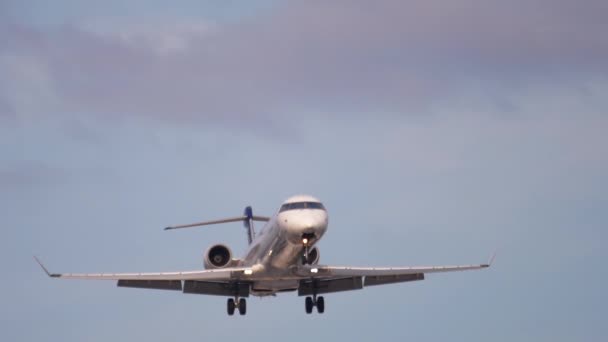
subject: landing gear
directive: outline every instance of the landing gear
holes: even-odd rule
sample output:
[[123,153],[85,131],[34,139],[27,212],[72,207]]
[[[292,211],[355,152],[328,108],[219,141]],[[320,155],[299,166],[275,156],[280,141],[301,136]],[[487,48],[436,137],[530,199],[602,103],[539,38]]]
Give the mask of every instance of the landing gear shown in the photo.
[[302,264],[305,265],[313,263],[318,259],[318,255],[315,249],[311,250],[311,247],[316,239],[315,233],[304,233],[301,237],[301,242],[304,249],[302,257]]
[[245,315],[246,313],[246,307],[247,309],[246,300],[243,298],[238,298],[232,299],[234,298],[229,298],[227,301],[227,312],[230,316],[234,315],[235,309],[238,309],[240,315]]
[[324,301],[324,297],[322,296],[317,297],[315,294],[313,297],[309,297],[311,296],[305,298],[305,309],[307,314],[311,314],[313,310],[313,306],[317,308],[317,312],[321,314],[324,313],[325,305]]
[[312,298],[310,297],[306,297],[305,302],[305,309],[307,314],[311,314],[313,309],[314,304]]
[[302,257],[302,264],[304,265],[309,264],[309,240],[307,237],[303,237],[302,239],[302,243],[304,247],[304,253]]
[[317,298],[317,302],[316,304],[318,313],[322,314],[323,312],[324,314],[324,309],[325,307],[324,302],[324,298],[325,297],[321,296]]
[[244,315],[246,314],[246,310],[247,306],[246,305],[246,301],[244,298],[240,298],[238,302],[238,308],[240,315]]
[[231,298],[227,300],[227,311],[228,315],[232,316],[234,314],[235,308],[235,300]]

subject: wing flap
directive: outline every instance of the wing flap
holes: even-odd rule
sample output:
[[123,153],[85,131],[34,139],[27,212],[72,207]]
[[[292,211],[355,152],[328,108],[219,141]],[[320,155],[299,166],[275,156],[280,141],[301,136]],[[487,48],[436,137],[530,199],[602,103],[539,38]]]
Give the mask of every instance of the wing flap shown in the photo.
[[118,280],[117,285],[119,287],[142,288],[148,289],[171,290],[175,290],[182,291],[182,282],[178,280]]
[[300,282],[298,295],[302,296],[325,293],[360,289],[366,286],[372,286],[423,280],[426,273],[433,273],[475,270],[486,268],[490,266],[491,262],[487,264],[447,266],[391,267],[365,267],[331,266],[316,265],[299,267],[293,274],[303,278]]
[[197,281],[185,281],[184,284],[183,293],[211,295],[228,296],[249,297],[250,287],[249,283],[235,282],[219,282]]
[[424,273],[416,273],[414,274],[397,275],[381,276],[365,276],[364,286],[371,286],[389,284],[405,282],[421,280],[424,280]]
[[328,279],[313,279],[301,280],[298,290],[298,296],[305,296],[315,294],[321,294],[335,292],[347,291],[361,289],[363,288],[363,282],[361,277],[348,277],[350,278]]
[[299,285],[298,292],[298,296],[306,296],[316,294],[321,294],[362,289],[363,287],[397,283],[415,281],[424,279],[424,273],[415,273],[417,274],[372,276],[360,277],[355,277],[328,279],[309,279],[301,280]]

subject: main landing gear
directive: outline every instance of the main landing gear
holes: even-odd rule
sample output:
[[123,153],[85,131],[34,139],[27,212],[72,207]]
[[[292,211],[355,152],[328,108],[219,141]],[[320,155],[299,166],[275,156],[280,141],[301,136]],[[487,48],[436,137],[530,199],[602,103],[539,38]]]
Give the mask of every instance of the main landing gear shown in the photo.
[[324,313],[325,305],[324,301],[324,297],[322,296],[317,297],[315,294],[313,297],[308,296],[305,300],[305,309],[307,314],[311,314],[313,310],[313,306],[317,308],[317,312],[321,314]]
[[244,298],[240,298],[240,300],[237,296],[236,298],[232,298],[228,299],[227,304],[227,311],[228,315],[232,316],[236,310],[234,309],[238,309],[240,315],[245,315],[246,313],[246,301]]

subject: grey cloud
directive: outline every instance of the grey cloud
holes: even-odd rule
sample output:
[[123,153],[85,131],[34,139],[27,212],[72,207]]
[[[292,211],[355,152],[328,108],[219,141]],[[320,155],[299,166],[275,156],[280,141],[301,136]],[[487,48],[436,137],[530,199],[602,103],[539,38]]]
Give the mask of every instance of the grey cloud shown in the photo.
[[14,118],[16,114],[15,110],[12,105],[8,103],[9,102],[1,97],[0,98],[0,119],[14,119]]
[[[604,20],[607,9],[605,2],[591,0],[574,3],[570,1],[515,1],[505,2],[473,0],[443,1],[306,1],[280,5],[275,10],[240,23],[218,28],[215,32],[179,31],[181,49],[161,55],[153,39],[125,39],[119,35],[94,33],[75,26],[54,27],[45,32],[17,24],[5,26],[0,53],[33,56],[47,67],[54,91],[62,100],[62,109],[118,116],[141,115],[180,122],[243,123],[248,127],[259,128],[280,120],[281,112],[322,108],[328,111],[383,111],[404,113],[458,94],[471,83],[482,84],[484,89],[508,90],[530,83],[564,83],[567,87],[592,77],[606,78],[608,67],[608,23]],[[500,107],[516,108],[502,99],[496,99]]]
[[65,182],[68,178],[68,174],[63,170],[51,166],[44,163],[31,161],[27,162],[19,162],[5,163],[0,168],[0,185],[5,189],[10,189],[14,188],[18,189],[27,188],[34,188],[38,186],[54,184]]

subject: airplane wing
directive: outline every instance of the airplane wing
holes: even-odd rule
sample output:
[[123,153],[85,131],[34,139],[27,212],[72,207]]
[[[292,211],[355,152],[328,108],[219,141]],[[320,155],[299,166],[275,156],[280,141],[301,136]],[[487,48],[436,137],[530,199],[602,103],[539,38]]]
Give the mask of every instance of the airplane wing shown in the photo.
[[233,267],[218,269],[176,272],[140,273],[51,273],[41,262],[38,258],[34,258],[48,276],[54,278],[73,279],[96,280],[117,280],[117,286],[120,287],[183,291],[183,293],[229,296],[237,295],[241,297],[249,297],[250,287],[250,277],[253,271],[250,267]]
[[163,280],[171,281],[182,280],[217,281],[235,281],[245,277],[251,270],[251,268],[245,267],[232,267],[228,268],[190,271],[172,272],[142,273],[52,273],[41,263],[39,259],[35,257],[35,259],[49,277],[57,278],[70,279],[101,280],[118,280],[131,281],[140,280],[144,281]]
[[318,294],[353,290],[360,289],[367,286],[371,286],[423,280],[427,273],[451,272],[456,271],[476,270],[490,267],[494,258],[494,255],[488,263],[482,264],[447,266],[429,266],[407,267],[365,267],[331,266],[315,265],[303,267],[297,271],[300,276],[308,275],[308,279],[301,279],[298,291],[299,296],[307,296],[313,294]]
[[489,267],[489,264],[481,264],[477,265],[440,266],[405,267],[357,267],[335,266],[318,266],[317,271],[318,277],[328,276],[339,277],[347,277],[358,276],[362,277],[373,276],[395,276],[417,274],[460,271],[481,269]]

